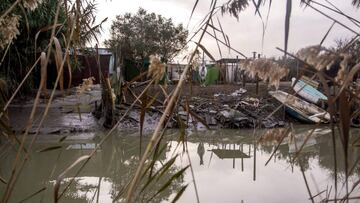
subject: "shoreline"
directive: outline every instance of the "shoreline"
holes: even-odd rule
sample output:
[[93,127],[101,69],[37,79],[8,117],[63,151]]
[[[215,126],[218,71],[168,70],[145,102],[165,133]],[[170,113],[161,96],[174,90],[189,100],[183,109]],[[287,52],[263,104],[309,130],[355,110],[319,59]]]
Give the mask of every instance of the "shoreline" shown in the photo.
[[[184,88],[180,104],[188,103],[188,106],[180,106],[177,110],[177,116],[172,117],[168,127],[173,128],[179,127],[179,118],[190,128],[196,127],[198,129],[209,127],[212,129],[233,129],[252,128],[256,126],[256,121],[261,120],[270,114],[280,104],[267,94],[268,89],[266,84],[260,82],[259,89],[259,96],[255,97],[255,84],[249,84],[244,88],[240,85],[214,85],[206,87],[202,87],[198,85],[191,85],[187,84]],[[94,132],[102,128],[103,119],[96,119],[92,112],[94,112],[95,106],[99,104],[101,99],[101,89],[99,85],[94,85],[91,91],[85,92],[81,94],[77,94],[75,88],[67,90],[68,95],[63,97],[61,93],[57,92],[43,125],[40,129],[40,134],[58,134],[82,132]],[[33,100],[28,99],[25,101],[16,101],[8,108],[9,121],[13,131],[17,133],[23,132],[32,108]],[[160,102],[165,100],[165,95],[160,93],[158,98],[148,110],[145,116],[143,130],[149,130],[154,129],[161,115],[165,105]],[[140,105],[135,105],[133,110],[128,114],[118,127],[119,130],[132,130],[139,129],[140,115]],[[270,128],[277,127],[281,127],[294,120],[284,117],[282,112],[277,112],[274,116],[270,117],[260,123],[261,127]],[[35,133],[42,115],[46,106],[46,99],[41,99],[35,116],[34,123],[29,133],[31,134]],[[126,95],[127,100],[125,104],[116,106],[115,113],[118,117],[122,116],[132,102],[134,97]],[[152,86],[149,90],[149,94],[161,91],[158,86]],[[282,82],[279,89],[285,89],[290,87],[288,82]],[[142,91],[143,87],[133,88],[134,93],[138,95]],[[171,92],[175,85],[167,85],[167,92]]]

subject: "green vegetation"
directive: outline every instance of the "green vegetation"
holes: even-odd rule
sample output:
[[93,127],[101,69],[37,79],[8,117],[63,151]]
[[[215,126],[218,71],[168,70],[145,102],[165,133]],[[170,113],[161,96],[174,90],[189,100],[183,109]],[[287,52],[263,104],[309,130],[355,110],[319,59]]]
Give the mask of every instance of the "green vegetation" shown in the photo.
[[105,41],[106,46],[113,49],[123,57],[123,59],[143,61],[151,55],[156,55],[160,57],[163,62],[169,61],[185,47],[188,34],[182,24],[175,26],[170,18],[168,19],[154,13],[149,13],[145,10],[140,8],[136,14],[127,13],[123,15],[118,15],[115,21],[113,21],[110,32],[111,34],[111,38]]

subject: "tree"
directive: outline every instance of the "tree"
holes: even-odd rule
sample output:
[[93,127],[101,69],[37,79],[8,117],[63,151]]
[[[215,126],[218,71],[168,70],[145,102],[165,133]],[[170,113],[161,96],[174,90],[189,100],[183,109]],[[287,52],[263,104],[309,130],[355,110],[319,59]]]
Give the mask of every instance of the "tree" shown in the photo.
[[333,49],[335,50],[333,51],[339,51],[337,52],[349,54],[353,57],[354,62],[359,63],[360,61],[360,40],[358,39],[353,40],[351,39],[339,39],[335,41],[336,45]]
[[172,18],[168,19],[154,13],[149,13],[141,7],[135,15],[128,13],[116,16],[116,20],[113,21],[111,28],[111,38],[105,41],[106,46],[116,51],[121,53],[122,57],[126,59],[143,60],[151,55],[156,55],[160,57],[163,62],[167,62],[177,54],[185,47],[188,34],[188,31],[184,29],[182,24],[175,26],[172,21]]

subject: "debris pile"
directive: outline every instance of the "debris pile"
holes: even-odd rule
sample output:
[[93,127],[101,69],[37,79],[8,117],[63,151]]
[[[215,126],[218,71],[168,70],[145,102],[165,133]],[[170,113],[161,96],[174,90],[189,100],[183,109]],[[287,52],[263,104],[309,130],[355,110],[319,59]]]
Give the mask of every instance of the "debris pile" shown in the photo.
[[[286,124],[280,119],[273,116],[269,116],[276,107],[270,103],[268,99],[262,98],[259,99],[246,96],[244,89],[240,89],[228,95],[221,94],[216,94],[213,99],[208,98],[194,97],[189,101],[189,108],[192,114],[196,114],[198,118],[194,118],[195,116],[191,115],[188,117],[192,117],[192,122],[204,124],[212,128],[252,128],[256,127],[269,128],[284,126]],[[242,96],[233,96],[240,94]],[[186,118],[184,115],[182,118]]]
[[[169,128],[177,128],[185,125],[185,127],[190,128],[203,129],[208,128],[212,129],[223,128],[233,129],[261,127],[262,128],[271,128],[284,126],[285,122],[281,118],[274,116],[269,116],[276,107],[271,98],[254,98],[249,96],[246,89],[241,88],[231,93],[226,94],[222,93],[217,93],[212,96],[214,97],[202,97],[202,95],[181,98],[178,106],[170,117],[167,126]],[[158,99],[151,107],[147,109],[143,125],[143,129],[147,129],[150,130],[155,128],[162,114],[165,104],[162,104]],[[128,114],[121,123],[119,128],[122,129],[136,128],[140,126],[140,117],[141,109],[140,105],[135,105],[133,109]],[[117,117],[122,117],[127,110],[127,106],[121,105],[116,108]]]

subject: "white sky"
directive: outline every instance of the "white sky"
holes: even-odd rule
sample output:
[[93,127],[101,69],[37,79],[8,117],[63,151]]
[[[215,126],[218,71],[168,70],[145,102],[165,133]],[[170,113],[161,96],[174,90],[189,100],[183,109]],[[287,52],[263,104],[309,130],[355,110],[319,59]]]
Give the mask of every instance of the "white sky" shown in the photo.
[[[286,0],[273,0],[267,30],[265,36],[264,46],[263,51],[261,46],[262,32],[262,26],[260,18],[254,15],[255,9],[252,4],[241,14],[238,21],[233,17],[226,14],[223,17],[220,13],[218,16],[222,24],[223,29],[230,39],[231,46],[250,57],[253,51],[264,54],[267,57],[283,55],[275,47],[284,47],[284,25]],[[195,0],[98,0],[98,20],[108,17],[109,19],[104,26],[104,32],[100,38],[101,42],[109,38],[109,31],[112,21],[116,15],[122,15],[127,12],[136,13],[139,7],[141,7],[150,12],[154,12],[167,18],[171,18],[175,24],[181,23],[187,25]],[[333,22],[310,8],[305,8],[304,5],[300,6],[300,0],[293,0],[293,6],[291,18],[289,45],[289,50],[295,52],[301,48],[319,43]],[[193,27],[208,13],[211,0],[200,0],[189,26],[190,35],[191,37]],[[336,24],[330,33],[324,44],[326,46],[333,46],[336,39],[345,38],[352,38],[353,33]],[[359,10],[355,8],[351,5],[351,0],[329,0],[345,13],[355,18],[360,20]],[[221,58],[215,41],[210,36],[206,36],[202,43],[212,54],[216,58]],[[325,10],[318,7],[359,33],[360,29],[347,19]],[[225,46],[221,46],[223,57],[237,57],[235,52],[229,52]],[[264,18],[265,18],[269,4],[265,4],[260,10]],[[318,0],[318,1],[328,5],[325,0]],[[219,5],[225,0],[219,0]]]

